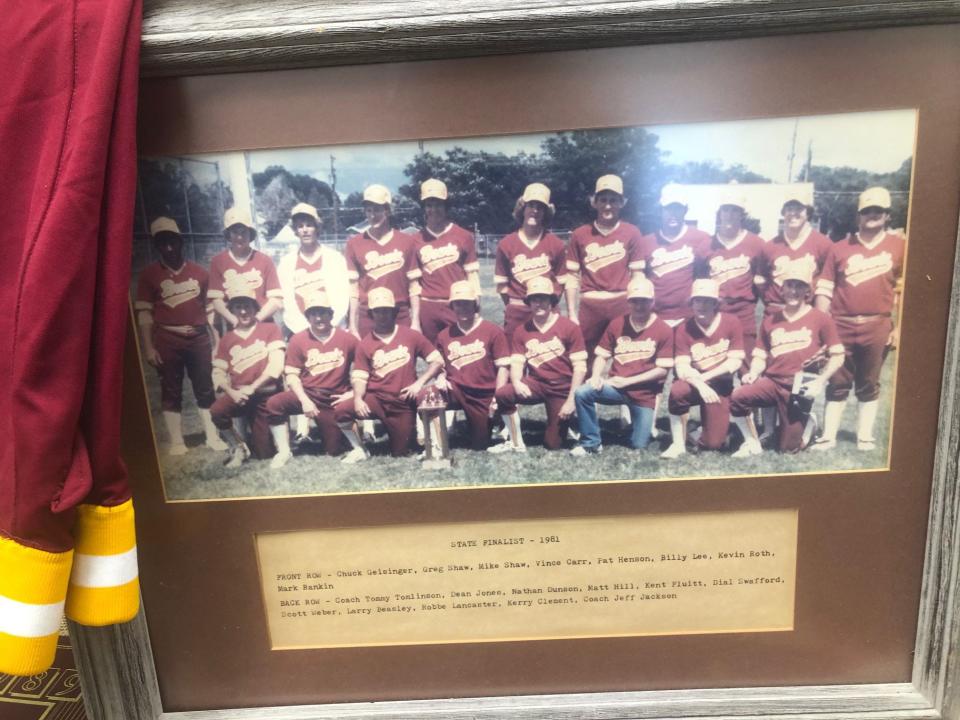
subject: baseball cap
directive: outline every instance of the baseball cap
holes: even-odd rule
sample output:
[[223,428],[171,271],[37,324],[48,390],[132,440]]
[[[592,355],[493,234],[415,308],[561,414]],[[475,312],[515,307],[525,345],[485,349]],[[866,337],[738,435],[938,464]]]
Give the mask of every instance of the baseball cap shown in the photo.
[[784,198],[782,208],[792,202],[798,203],[808,207],[814,205],[813,190],[812,185],[800,185],[792,188],[787,192]]
[[858,202],[858,212],[862,212],[865,208],[878,207],[887,210],[891,207],[891,197],[889,191],[882,187],[871,187],[860,194]]
[[392,201],[392,196],[388,188],[379,184],[373,184],[364,189],[363,196],[363,202],[367,202],[379,205],[390,205]]
[[168,217],[159,217],[151,223],[149,230],[152,237],[162,232],[168,232],[182,235],[175,220]]
[[455,301],[470,301],[477,302],[477,298],[474,286],[470,281],[464,280],[458,281],[451,284],[448,304],[452,304]]
[[730,184],[723,188],[720,194],[718,207],[729,206],[737,207],[744,211],[746,210],[746,202],[742,190],[735,184]]
[[551,192],[547,186],[541,183],[532,183],[527,185],[521,198],[524,203],[535,201],[539,202],[549,207],[553,207],[550,202]]
[[688,204],[683,188],[679,185],[671,182],[662,187],[660,198],[660,206],[665,207],[674,204],[678,204],[686,208]]
[[813,276],[812,269],[806,266],[806,263],[800,263],[794,262],[788,264],[780,276],[781,284],[789,280],[801,281],[812,287],[813,283]]
[[297,215],[306,215],[312,217],[314,220],[319,222],[319,217],[317,209],[313,206],[307,203],[299,203],[293,207],[290,212],[290,217],[292,218]]
[[259,309],[259,303],[253,289],[252,289],[244,283],[225,289],[227,290],[228,304],[240,299],[248,299],[253,301]]
[[448,200],[448,191],[445,183],[440,180],[431,178],[425,181],[421,185],[421,192],[420,197],[421,201],[432,198],[443,200]]
[[303,300],[305,312],[306,311],[312,308],[324,308],[331,309],[332,305],[329,300],[327,293],[322,290],[316,290],[304,296]]
[[624,192],[622,179],[618,175],[608,174],[597,179],[595,187],[595,194],[605,191],[610,191],[622,196]]
[[385,308],[395,308],[396,304],[394,294],[390,289],[383,287],[371,289],[368,295],[367,302],[368,309]]
[[224,230],[228,229],[238,224],[242,225],[251,230],[255,230],[249,210],[238,207],[233,207],[226,211],[224,215]]
[[559,299],[555,291],[554,285],[552,280],[545,276],[538,276],[531,279],[526,283],[525,300],[529,300],[530,297],[537,295],[546,295],[551,297],[555,301]]
[[698,279],[693,282],[691,292],[691,300],[694,298],[709,298],[719,300],[719,287],[716,281],[709,279]]
[[633,279],[629,282],[627,289],[627,299],[633,299],[638,298],[653,299],[655,294],[653,284],[648,278],[640,276]]

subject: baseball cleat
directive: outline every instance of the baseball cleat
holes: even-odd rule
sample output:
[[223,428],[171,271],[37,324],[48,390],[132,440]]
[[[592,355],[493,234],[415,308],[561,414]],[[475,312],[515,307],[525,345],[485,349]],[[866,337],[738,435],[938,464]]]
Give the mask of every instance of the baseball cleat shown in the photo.
[[857,438],[857,449],[860,451],[870,451],[876,449],[876,443],[873,438],[863,439]]
[[225,464],[226,468],[237,468],[241,466],[243,462],[247,460],[250,456],[250,451],[245,443],[241,443],[234,448],[231,452],[229,458]]
[[685,454],[686,454],[686,449],[683,443],[672,443],[669,447],[660,454],[660,458],[665,459],[675,459]]
[[285,450],[277,453],[270,461],[270,469],[272,470],[279,469],[285,466],[292,457],[292,452]]
[[749,442],[751,441],[745,441],[736,452],[733,453],[731,457],[736,458],[742,458],[759,455],[763,452],[762,448],[757,441]]
[[355,464],[366,460],[369,456],[366,450],[361,447],[355,447],[342,457],[341,462],[345,464]]
[[226,450],[229,448],[228,444],[224,442],[221,438],[217,437],[208,438],[205,444],[208,448],[214,451],[221,452]]
[[836,446],[836,440],[823,437],[820,437],[813,442],[810,446],[810,450],[821,451],[833,450]]
[[526,453],[526,445],[514,446],[511,442],[506,442],[497,445],[493,445],[487,448],[487,452],[494,454],[500,454],[510,452],[515,452]]
[[173,444],[168,447],[167,453],[172,456],[181,456],[187,454],[188,449],[182,442],[177,444]]
[[603,449],[603,445],[591,446],[587,447],[579,445],[570,450],[569,454],[573,457],[586,457],[592,455],[598,455],[602,453]]

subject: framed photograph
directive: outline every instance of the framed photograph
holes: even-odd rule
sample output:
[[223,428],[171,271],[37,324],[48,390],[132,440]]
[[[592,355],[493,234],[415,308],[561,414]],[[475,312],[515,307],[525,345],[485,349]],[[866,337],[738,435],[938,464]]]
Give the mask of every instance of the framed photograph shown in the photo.
[[[230,51],[261,65],[239,65],[213,47],[151,45],[148,20],[141,91],[140,173],[126,386],[125,452],[136,494],[144,611],[134,623],[104,631],[72,627],[89,707],[104,718],[545,717],[955,717],[957,571],[955,254],[960,210],[960,92],[951,80],[960,68],[955,24],[887,28],[887,7],[865,22],[838,10],[850,32],[774,35],[765,12],[721,3],[714,11],[755,24],[757,37],[725,39],[721,20],[670,16],[663,10],[602,3],[580,21],[547,4],[497,19],[489,2],[461,20],[464,52],[431,16],[396,21],[376,56],[355,27],[290,23],[271,48]],[[471,253],[460,261],[482,322],[499,327],[519,308],[535,314],[514,327],[540,329],[537,312],[580,337],[581,346],[560,348],[583,387],[606,388],[620,358],[654,345],[628,335],[644,302],[669,331],[670,352],[645,415],[601,407],[594,426],[584,426],[577,388],[580,440],[555,432],[549,402],[511,411],[509,388],[551,361],[549,336],[518,340],[497,358],[514,365],[493,394],[505,425],[503,444],[526,445],[526,452],[491,452],[475,446],[463,414],[440,433],[452,466],[436,468],[393,443],[398,410],[387,411],[365,440],[360,403],[336,423],[336,449],[306,406],[270,405],[311,373],[291,347],[356,329],[362,318],[397,317],[407,290],[410,314],[426,336],[427,306],[457,293],[430,283],[435,250],[414,257],[385,314],[365,275],[387,263],[357,250],[358,239],[377,234],[376,207],[390,206],[389,232],[429,246],[431,180],[442,180],[445,221],[464,229]],[[704,343],[678,368],[679,338],[700,319],[701,306],[731,319],[729,421],[716,443],[709,399],[685,402],[681,389],[708,371]],[[584,313],[604,264],[601,241],[577,251],[583,233],[603,236],[603,193],[619,197],[614,225],[637,230],[616,260],[632,298],[619,326]],[[548,210],[542,228],[565,253],[545,291],[509,290],[516,264],[507,249],[537,203]],[[311,243],[344,255],[343,272],[321,282],[336,330],[313,325],[317,307],[291,281]],[[791,240],[793,210],[823,240],[824,261],[779,275],[768,249]],[[412,368],[421,403],[408,405],[433,429],[430,362],[458,360],[466,350],[439,332]],[[386,325],[361,332],[348,391],[364,397],[376,372],[394,361],[389,348],[362,344],[400,331]],[[263,330],[263,368],[278,351],[282,368],[241,399],[246,337]],[[662,280],[686,253],[700,285],[671,306]],[[747,309],[720,291],[747,255]],[[889,302],[876,310],[854,298],[878,278]],[[262,394],[265,411],[238,423],[230,409]],[[257,283],[239,282],[249,248],[264,260]],[[673,254],[678,233],[704,238],[703,251]],[[814,351],[779,376],[777,361],[801,345]],[[787,326],[794,309],[830,328]],[[766,406],[773,447],[753,435]],[[757,403],[761,378],[775,378],[775,399]],[[876,214],[882,255],[874,258],[868,219]],[[903,22],[957,20],[914,10]],[[399,9],[370,3],[366,22]],[[235,300],[259,286],[249,310]],[[170,14],[170,29],[198,19]],[[763,283],[789,288],[771,300]],[[242,261],[215,277],[222,258]],[[598,431],[604,450],[581,439]],[[516,43],[496,36],[497,21]]]

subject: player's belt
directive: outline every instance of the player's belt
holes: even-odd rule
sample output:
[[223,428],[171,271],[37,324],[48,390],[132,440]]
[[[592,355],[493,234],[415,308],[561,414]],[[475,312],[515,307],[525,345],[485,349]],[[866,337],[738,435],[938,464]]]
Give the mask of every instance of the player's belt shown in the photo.
[[429,298],[421,295],[421,301],[436,303],[447,303],[449,299],[445,298]]
[[512,297],[508,299],[508,304],[513,305],[526,305],[526,304],[523,299],[516,298],[512,298]]
[[727,297],[721,299],[722,304],[730,306],[740,304],[755,304],[756,301],[745,298],[733,298]]
[[841,320],[848,323],[857,324],[864,324],[876,321],[884,318],[888,318],[889,314],[866,314],[862,315],[838,315],[834,317],[838,320]]
[[173,325],[164,325],[160,324],[156,326],[161,330],[185,337],[193,337],[205,333],[205,326]]
[[614,291],[592,290],[582,292],[581,297],[587,299],[595,299],[599,300],[616,299],[626,296],[626,291]]

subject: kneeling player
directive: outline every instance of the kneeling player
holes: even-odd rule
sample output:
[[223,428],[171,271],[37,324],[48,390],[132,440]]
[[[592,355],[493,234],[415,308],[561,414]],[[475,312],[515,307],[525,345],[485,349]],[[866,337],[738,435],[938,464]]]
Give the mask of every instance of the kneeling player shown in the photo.
[[632,427],[631,447],[642,450],[648,444],[654,419],[656,399],[663,390],[664,381],[673,362],[673,330],[653,312],[654,286],[646,277],[638,277],[629,282],[627,290],[629,313],[613,319],[608,325],[596,348],[591,378],[576,390],[575,399],[581,436],[579,445],[570,452],[574,457],[602,452],[602,446],[596,404],[624,405],[629,409]]
[[213,363],[213,381],[216,388],[223,391],[211,408],[211,417],[231,449],[227,467],[238,467],[250,456],[251,451],[233,425],[233,418],[244,417],[249,421],[251,432],[251,445],[254,456],[263,459],[274,454],[267,415],[267,400],[279,390],[279,380],[283,367],[284,345],[279,327],[271,322],[258,322],[256,317],[260,307],[252,290],[240,287],[233,290],[226,307],[237,320],[236,328],[226,333],[220,342]]
[[[368,307],[373,323],[373,331],[360,341],[351,377],[354,390],[354,404],[356,415],[363,419],[376,418],[383,422],[389,436],[391,455],[395,457],[405,456],[409,451],[416,415],[416,398],[423,386],[443,368],[442,357],[422,334],[406,326],[397,325],[397,307],[392,291],[381,287],[372,289],[368,296]],[[418,377],[415,372],[418,357],[429,363],[427,369]]]
[[701,432],[697,445],[701,449],[717,450],[722,446],[727,436],[730,418],[729,399],[733,389],[733,379],[744,360],[744,344],[741,323],[737,316],[720,313],[719,286],[714,280],[705,279],[694,281],[691,296],[693,316],[676,329],[674,350],[676,381],[670,386],[669,407],[672,443],[660,456],[669,460],[685,454],[686,416],[691,406],[698,404],[700,408]]
[[545,404],[547,418],[544,445],[548,450],[560,449],[568,421],[575,411],[575,393],[586,375],[586,349],[580,329],[573,321],[559,315],[554,309],[559,301],[552,279],[543,276],[533,278],[527,283],[525,300],[533,316],[515,330],[512,339],[513,355],[510,370],[511,382],[498,389],[494,395],[509,429],[510,439],[507,443],[490,447],[490,452],[521,451],[526,450],[521,431],[517,404]]
[[785,273],[781,291],[785,308],[764,319],[749,371],[741,378],[742,385],[731,395],[731,413],[744,438],[743,444],[733,457],[743,457],[759,454],[762,448],[748,419],[751,408],[776,406],[780,425],[779,448],[781,452],[797,452],[810,442],[813,422],[810,411],[813,400],[824,388],[828,380],[843,365],[844,349],[833,321],[830,316],[810,306],[808,300],[811,290],[812,276],[808,269],[792,268]]
[[275,395],[266,403],[269,421],[277,452],[270,464],[272,469],[282,467],[291,457],[287,420],[290,415],[302,415],[316,423],[320,431],[326,453],[332,456],[341,454],[345,435],[353,449],[345,458],[351,462],[365,458],[365,453],[353,428],[353,393],[350,383],[350,372],[358,342],[352,334],[333,325],[334,309],[325,291],[302,295],[308,328],[293,335],[288,344],[284,369],[288,390]]

